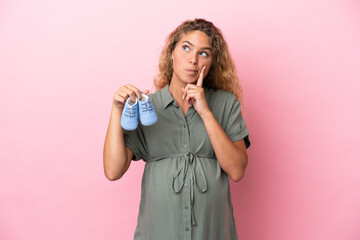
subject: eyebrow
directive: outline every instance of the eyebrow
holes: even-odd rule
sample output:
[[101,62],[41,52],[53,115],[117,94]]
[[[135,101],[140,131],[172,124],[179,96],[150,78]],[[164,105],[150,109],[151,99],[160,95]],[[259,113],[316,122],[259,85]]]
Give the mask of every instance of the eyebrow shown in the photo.
[[[203,47],[205,48],[201,48],[201,50],[205,50],[206,49],[212,52],[212,49],[209,47]],[[194,46],[191,42],[184,40],[186,41],[181,42],[183,43],[187,43],[192,46]]]

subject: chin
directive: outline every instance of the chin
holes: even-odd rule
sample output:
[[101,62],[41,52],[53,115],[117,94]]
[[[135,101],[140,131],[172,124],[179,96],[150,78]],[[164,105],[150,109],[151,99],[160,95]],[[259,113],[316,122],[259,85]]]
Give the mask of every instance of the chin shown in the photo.
[[196,84],[198,79],[199,78],[184,78],[183,81],[184,82],[188,84]]

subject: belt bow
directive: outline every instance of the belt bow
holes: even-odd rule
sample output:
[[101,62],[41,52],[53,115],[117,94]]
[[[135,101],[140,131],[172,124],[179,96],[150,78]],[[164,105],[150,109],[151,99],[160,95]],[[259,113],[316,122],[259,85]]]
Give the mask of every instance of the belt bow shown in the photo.
[[[178,169],[174,174],[172,178],[172,189],[174,193],[179,193],[183,188],[187,174],[189,174],[190,182],[190,199],[191,217],[192,225],[196,225],[193,207],[194,203],[194,185],[202,193],[206,192],[208,187],[204,171],[200,161],[197,155],[191,152],[181,155],[177,158],[182,158],[184,159]],[[198,182],[196,172],[200,172],[200,180],[203,180],[200,187]]]

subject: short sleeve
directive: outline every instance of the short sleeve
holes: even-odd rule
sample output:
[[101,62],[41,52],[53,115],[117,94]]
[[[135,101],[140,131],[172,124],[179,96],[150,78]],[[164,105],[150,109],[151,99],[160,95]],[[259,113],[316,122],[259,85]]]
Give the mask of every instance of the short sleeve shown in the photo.
[[249,137],[249,133],[244,120],[241,114],[241,108],[240,103],[234,96],[229,99],[228,100],[227,106],[229,110],[226,113],[228,117],[225,128],[225,131],[230,139],[234,142],[237,141],[244,139],[245,144],[247,149],[251,145]]
[[123,130],[124,134],[124,136],[125,146],[130,149],[133,153],[134,155],[132,159],[137,161],[141,159],[143,159],[143,147],[140,140],[139,135],[137,130],[130,131],[126,130]]

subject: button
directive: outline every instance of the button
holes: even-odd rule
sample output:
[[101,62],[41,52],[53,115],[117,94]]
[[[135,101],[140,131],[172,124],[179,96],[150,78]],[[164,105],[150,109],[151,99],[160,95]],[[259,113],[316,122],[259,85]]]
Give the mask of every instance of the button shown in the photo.
[[184,147],[185,148],[188,146],[185,144]]
[[183,185],[186,187],[188,187],[188,184],[186,183]]
[[186,125],[182,126],[185,128],[186,128]]
[[188,209],[188,206],[185,206],[185,209]]
[[191,230],[187,227],[184,229],[187,231]]

